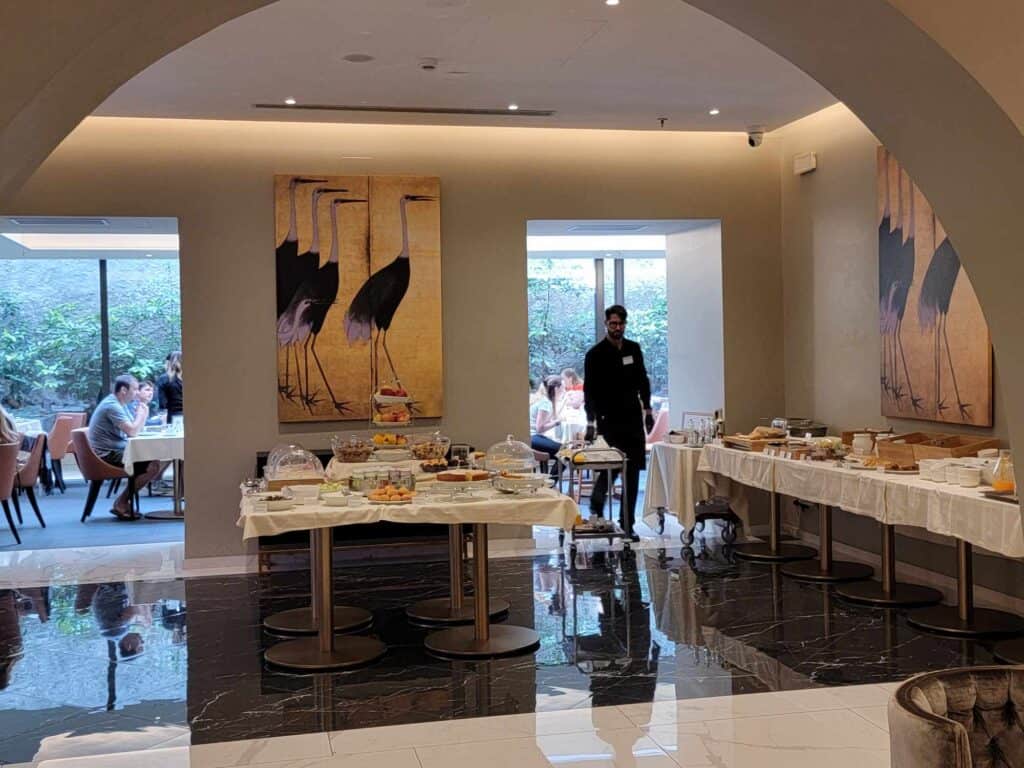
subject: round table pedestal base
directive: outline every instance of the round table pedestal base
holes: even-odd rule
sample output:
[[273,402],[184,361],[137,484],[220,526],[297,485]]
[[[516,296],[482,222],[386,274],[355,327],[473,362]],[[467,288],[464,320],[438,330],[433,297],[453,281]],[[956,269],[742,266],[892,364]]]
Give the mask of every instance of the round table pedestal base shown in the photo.
[[959,617],[957,606],[938,605],[913,611],[907,616],[909,625],[922,630],[961,637],[976,637],[1009,636],[1024,633],[1024,618],[1002,611],[974,607],[972,619],[966,622]]
[[942,594],[937,590],[929,587],[907,583],[894,582],[889,592],[883,590],[881,582],[869,581],[860,583],[844,585],[836,590],[836,594],[841,598],[855,603],[885,608],[908,608],[935,605],[941,602]]
[[489,629],[490,637],[486,640],[480,641],[476,639],[473,626],[456,627],[432,633],[425,638],[425,646],[427,650],[440,656],[462,658],[491,658],[511,655],[534,650],[539,646],[540,638],[537,632],[524,627],[505,625],[491,625]]
[[385,653],[386,647],[381,641],[367,637],[353,636],[337,640],[334,650],[326,653],[320,650],[318,638],[314,637],[291,640],[277,644],[266,650],[265,658],[268,663],[285,668],[302,671],[313,671],[356,667],[374,661]]
[[183,512],[175,513],[174,510],[160,510],[146,513],[141,516],[146,519],[150,520],[169,521],[184,521],[185,517]]
[[[264,618],[263,627],[271,632],[293,635],[301,635],[316,634],[317,628],[313,621],[312,607],[301,607],[272,614]],[[373,622],[373,614],[365,609],[346,606],[335,606],[333,618],[334,632],[341,634],[355,632],[369,627]]]
[[798,560],[806,560],[816,557],[817,553],[814,549],[805,546],[787,543],[779,543],[774,553],[768,542],[746,542],[734,546],[733,551],[736,557],[747,560],[762,562],[784,562]]
[[857,581],[871,578],[874,572],[872,567],[859,563],[844,561],[833,561],[828,569],[822,571],[820,559],[803,560],[783,566],[780,570],[783,575],[799,580],[821,583],[833,583]]
[[[470,597],[464,598],[462,609],[453,610],[450,598],[445,597],[420,601],[406,608],[406,615],[412,623],[424,625],[451,625],[472,624],[474,620],[475,598]],[[509,602],[501,599],[489,599],[488,604],[488,616],[493,619],[507,614],[510,608]]]
[[997,643],[993,649],[993,653],[996,659],[1002,663],[1014,665],[1024,665],[1024,638],[1021,638]]

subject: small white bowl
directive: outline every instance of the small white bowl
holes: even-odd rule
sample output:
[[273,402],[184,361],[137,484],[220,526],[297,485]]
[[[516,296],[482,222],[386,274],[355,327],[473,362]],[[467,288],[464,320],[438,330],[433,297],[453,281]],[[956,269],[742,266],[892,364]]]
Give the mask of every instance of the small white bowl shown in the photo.
[[959,485],[966,488],[974,488],[980,486],[982,473],[980,468],[963,466],[959,468],[958,477]]
[[295,506],[295,501],[287,499],[285,500],[277,500],[267,501],[267,509],[272,512],[279,511],[285,511],[291,509]]
[[333,507],[345,507],[349,506],[351,497],[349,494],[337,493],[328,493],[321,496],[321,500],[326,506]]

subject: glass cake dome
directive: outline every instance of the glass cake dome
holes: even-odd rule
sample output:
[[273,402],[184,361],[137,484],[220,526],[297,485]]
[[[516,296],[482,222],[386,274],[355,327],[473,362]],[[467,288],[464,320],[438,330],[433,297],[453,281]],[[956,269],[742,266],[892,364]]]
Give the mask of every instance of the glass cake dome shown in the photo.
[[532,473],[538,465],[532,448],[528,445],[515,439],[510,433],[504,441],[494,444],[487,451],[485,461],[485,468],[493,472]]
[[282,444],[274,448],[268,457],[265,473],[269,480],[322,478],[324,474],[322,463],[315,455],[296,444]]

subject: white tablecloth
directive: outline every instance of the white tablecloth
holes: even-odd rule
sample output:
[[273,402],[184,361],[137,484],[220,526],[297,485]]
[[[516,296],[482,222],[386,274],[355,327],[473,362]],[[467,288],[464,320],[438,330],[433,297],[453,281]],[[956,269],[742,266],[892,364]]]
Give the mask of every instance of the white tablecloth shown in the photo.
[[24,435],[32,436],[43,432],[42,424],[40,419],[15,419],[14,422],[16,431]]
[[773,458],[762,453],[741,451],[709,443],[703,450],[697,468],[697,472],[710,472],[721,475],[748,486],[769,491],[774,490]]
[[[972,489],[924,480],[918,475],[896,475],[873,471],[846,470],[824,462],[806,462],[754,454],[714,445],[705,447],[698,469],[712,471],[740,482],[809,501],[838,507],[850,512],[871,517],[884,523],[922,528],[938,534],[954,537],[1008,557],[1024,557],[1024,535],[1020,510],[1017,505],[985,498],[977,488]],[[773,484],[765,487],[766,478]]]
[[518,496],[502,494],[495,491],[477,492],[477,500],[453,502],[442,496],[422,493],[409,505],[384,505],[364,501],[356,506],[332,507],[321,505],[298,505],[292,509],[278,512],[254,512],[251,498],[243,497],[238,525],[243,528],[243,539],[276,535],[287,532],[386,521],[401,523],[436,523],[440,524],[475,523],[522,525],[546,525],[568,530],[572,528],[579,510],[573,500],[548,488],[534,494]]
[[710,497],[709,483],[702,482],[697,470],[702,448],[660,442],[653,445],[647,471],[647,479],[644,499],[643,518],[650,527],[656,527],[658,521],[657,512],[661,507],[676,515],[682,525],[688,529],[694,525],[694,510],[696,502]]
[[184,433],[169,433],[145,434],[129,438],[124,453],[125,466],[130,467],[133,463],[138,462],[184,460]]

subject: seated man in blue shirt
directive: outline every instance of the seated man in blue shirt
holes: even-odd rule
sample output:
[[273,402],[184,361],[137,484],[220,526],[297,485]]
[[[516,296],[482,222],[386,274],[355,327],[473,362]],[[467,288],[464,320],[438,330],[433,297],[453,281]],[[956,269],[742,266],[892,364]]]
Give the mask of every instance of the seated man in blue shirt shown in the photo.
[[[123,457],[128,438],[140,434],[148,415],[148,408],[138,408],[133,418],[126,405],[135,400],[138,392],[138,383],[134,376],[123,374],[115,379],[112,392],[99,403],[90,420],[88,438],[93,451],[107,463],[123,467],[125,462]],[[135,488],[143,488],[159,473],[159,462],[138,462],[131,470]],[[135,519],[127,486],[115,500],[111,513],[123,520]]]

